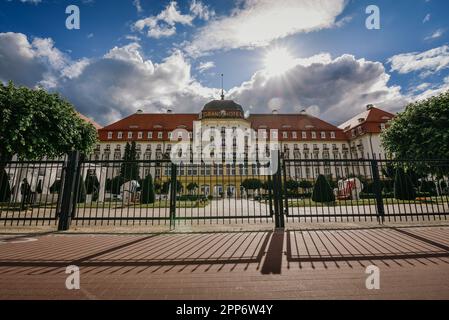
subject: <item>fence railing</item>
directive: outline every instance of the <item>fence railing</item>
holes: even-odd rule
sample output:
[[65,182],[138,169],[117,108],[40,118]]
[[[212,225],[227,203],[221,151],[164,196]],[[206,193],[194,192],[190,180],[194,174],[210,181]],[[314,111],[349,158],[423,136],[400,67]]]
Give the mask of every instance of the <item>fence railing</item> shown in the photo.
[[176,165],[169,160],[92,160],[74,152],[63,160],[29,162],[15,161],[4,163],[0,172],[0,222],[4,225],[58,225],[59,230],[67,230],[73,224],[81,226],[120,225],[161,225],[230,223],[239,224],[273,223],[277,227],[284,227],[285,223],[359,221],[410,221],[426,219],[445,219],[449,213],[449,193],[448,184],[449,162],[444,160],[405,161],[374,159],[284,159],[279,155],[279,169],[271,174],[266,174],[268,164],[184,164]]

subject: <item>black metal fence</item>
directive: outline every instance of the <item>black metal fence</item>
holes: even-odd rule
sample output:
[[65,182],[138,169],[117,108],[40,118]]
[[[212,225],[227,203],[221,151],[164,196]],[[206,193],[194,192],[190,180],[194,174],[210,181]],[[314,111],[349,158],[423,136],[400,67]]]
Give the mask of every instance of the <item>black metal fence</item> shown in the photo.
[[[284,160],[283,172],[284,176],[284,204],[287,221],[326,221],[330,222],[339,221],[406,221],[440,219],[445,219],[449,213],[448,166],[449,161],[443,160],[416,161],[380,160],[361,160],[328,159],[324,160]],[[320,175],[324,178],[330,188],[315,188]],[[331,201],[327,201],[330,196]]]
[[8,226],[57,225],[60,230],[68,230],[71,225],[86,226],[119,225],[161,225],[233,223],[243,225],[248,224],[267,223],[284,228],[285,223],[367,221],[405,221],[446,219],[449,212],[448,161],[420,161],[323,159],[297,160],[280,158],[278,171],[268,175],[267,165],[257,164],[189,164],[175,165],[169,160],[95,160],[84,158],[75,151],[63,160],[28,162],[14,161],[2,164],[0,172],[0,223]]

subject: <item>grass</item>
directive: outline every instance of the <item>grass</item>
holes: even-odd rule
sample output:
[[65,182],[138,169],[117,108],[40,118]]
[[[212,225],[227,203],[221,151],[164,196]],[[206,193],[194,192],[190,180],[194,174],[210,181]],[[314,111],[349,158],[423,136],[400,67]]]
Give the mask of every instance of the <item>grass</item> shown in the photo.
[[[338,200],[333,203],[319,203],[315,202],[311,199],[304,199],[300,200],[289,200],[289,207],[311,207],[340,206],[344,207],[351,206],[359,206],[376,205],[376,199],[345,200]],[[383,198],[384,205],[407,204],[412,204],[410,205],[419,204],[431,204],[435,205],[446,204],[448,203],[449,198],[445,197],[432,197],[430,198],[423,198],[410,201],[405,201],[392,198]]]

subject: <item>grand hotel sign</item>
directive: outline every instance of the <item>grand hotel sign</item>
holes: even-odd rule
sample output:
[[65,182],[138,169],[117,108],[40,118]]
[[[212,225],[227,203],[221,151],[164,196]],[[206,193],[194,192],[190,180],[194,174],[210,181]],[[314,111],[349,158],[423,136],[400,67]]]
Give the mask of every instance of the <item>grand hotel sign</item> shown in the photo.
[[243,118],[243,115],[241,111],[231,110],[225,110],[217,111],[213,110],[215,111],[203,111],[202,114],[202,118]]

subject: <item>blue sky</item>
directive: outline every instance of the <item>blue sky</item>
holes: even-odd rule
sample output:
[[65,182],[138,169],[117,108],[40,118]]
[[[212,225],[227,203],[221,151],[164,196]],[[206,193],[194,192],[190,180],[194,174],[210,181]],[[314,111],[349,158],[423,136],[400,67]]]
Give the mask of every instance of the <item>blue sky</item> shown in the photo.
[[[148,112],[162,112],[168,108],[180,112],[198,112],[204,103],[219,96],[220,74],[224,72],[226,96],[240,103],[251,112],[270,112],[273,108],[286,113],[303,110],[336,124],[361,111],[369,102],[394,112],[400,111],[408,102],[425,98],[449,89],[449,28],[445,15],[449,10],[449,2],[445,0],[387,0],[381,1],[347,0],[256,0],[214,1],[198,0],[179,1],[127,0],[114,1],[98,0],[70,1],[44,0],[0,0],[0,81],[10,81],[31,87],[42,86],[51,91],[59,92],[85,114],[105,124],[142,109]],[[380,10],[381,30],[369,30],[365,27],[366,7],[375,4]],[[72,4],[79,6],[81,29],[69,30],[65,27],[66,7]],[[281,75],[267,71],[272,64],[285,67]],[[268,61],[267,56],[282,62]]]

